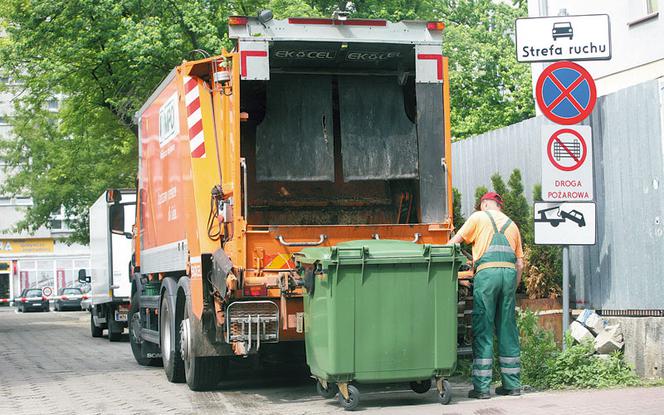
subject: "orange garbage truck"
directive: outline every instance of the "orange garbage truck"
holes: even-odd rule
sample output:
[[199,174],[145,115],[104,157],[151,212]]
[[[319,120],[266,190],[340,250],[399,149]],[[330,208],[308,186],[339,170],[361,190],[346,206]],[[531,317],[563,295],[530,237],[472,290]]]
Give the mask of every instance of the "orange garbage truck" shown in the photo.
[[[392,22],[376,19],[353,19],[346,17],[273,19],[266,11],[257,17],[229,17],[229,35],[234,43],[233,50],[199,60],[184,62],[172,70],[136,114],[140,141],[136,215],[133,236],[133,271],[129,325],[132,352],[140,365],[162,364],[170,382],[186,382],[193,391],[210,388],[223,379],[224,367],[231,358],[303,347],[303,282],[294,268],[293,254],[309,246],[334,246],[341,242],[366,239],[395,239],[434,244],[446,243],[452,228],[450,158],[449,101],[446,58],[442,56],[442,23],[419,21]],[[111,226],[123,226],[123,218],[111,218]]]

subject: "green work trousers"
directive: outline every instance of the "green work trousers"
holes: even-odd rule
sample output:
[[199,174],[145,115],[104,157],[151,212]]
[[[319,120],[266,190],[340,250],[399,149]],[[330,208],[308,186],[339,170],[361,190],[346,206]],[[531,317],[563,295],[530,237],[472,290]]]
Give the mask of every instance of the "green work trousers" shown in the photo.
[[487,268],[478,272],[474,278],[472,323],[473,331],[473,350],[474,358],[473,362],[472,381],[475,390],[481,392],[489,392],[492,376],[493,350],[494,327],[498,341],[500,369],[503,387],[510,390],[515,389],[520,389],[520,351],[518,330],[516,324],[515,300],[516,278],[516,270],[509,268]]

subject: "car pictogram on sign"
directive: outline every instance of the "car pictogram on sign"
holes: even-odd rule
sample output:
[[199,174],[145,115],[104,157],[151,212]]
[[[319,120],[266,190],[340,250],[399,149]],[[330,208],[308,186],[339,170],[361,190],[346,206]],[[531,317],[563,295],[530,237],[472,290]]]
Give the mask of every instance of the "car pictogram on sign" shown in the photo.
[[570,22],[557,22],[553,24],[552,33],[553,40],[555,41],[559,38],[563,38],[567,37],[571,41],[573,38],[573,30],[572,26]]
[[536,87],[536,98],[539,108],[546,117],[559,124],[568,125],[579,123],[590,115],[596,102],[596,89],[594,81],[589,73],[581,66],[572,62],[562,61],[548,66],[539,77]]

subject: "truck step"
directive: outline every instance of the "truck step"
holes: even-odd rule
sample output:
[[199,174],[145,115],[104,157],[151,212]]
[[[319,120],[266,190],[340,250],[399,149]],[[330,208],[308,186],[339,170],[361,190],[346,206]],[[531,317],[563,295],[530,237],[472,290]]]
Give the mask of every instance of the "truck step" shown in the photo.
[[159,295],[151,296],[142,296],[144,295],[140,296],[140,308],[148,308],[155,309],[159,308],[160,297]]

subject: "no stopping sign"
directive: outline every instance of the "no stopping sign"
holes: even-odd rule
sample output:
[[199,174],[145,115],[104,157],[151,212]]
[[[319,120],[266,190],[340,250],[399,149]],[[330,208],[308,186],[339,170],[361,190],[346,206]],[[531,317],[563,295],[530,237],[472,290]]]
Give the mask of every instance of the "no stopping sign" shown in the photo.
[[559,124],[568,125],[579,123],[590,115],[595,105],[597,95],[594,81],[590,74],[581,66],[573,62],[561,61],[548,66],[542,73],[538,79],[535,92],[538,106],[544,115],[549,119]]

